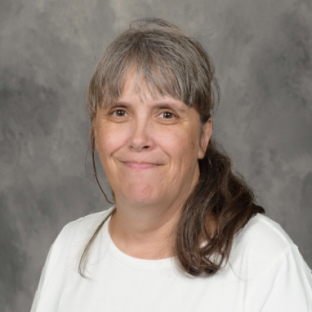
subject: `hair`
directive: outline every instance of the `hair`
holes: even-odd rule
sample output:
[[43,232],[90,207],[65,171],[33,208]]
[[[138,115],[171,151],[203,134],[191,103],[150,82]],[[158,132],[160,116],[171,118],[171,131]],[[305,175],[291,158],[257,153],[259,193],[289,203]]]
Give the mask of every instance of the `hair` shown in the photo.
[[[207,53],[197,40],[169,22],[159,19],[148,18],[133,21],[129,28],[116,38],[107,48],[97,66],[88,88],[87,99],[87,107],[92,123],[98,108],[110,104],[121,96],[127,75],[131,70],[136,80],[136,91],[141,95],[143,83],[152,96],[168,96],[182,101],[187,105],[196,109],[200,116],[201,125],[205,124],[211,116],[219,99],[219,89],[214,72],[214,68]],[[174,253],[181,267],[188,273],[195,276],[203,273],[212,274],[228,261],[234,237],[256,213],[264,213],[264,209],[256,204],[253,193],[241,177],[233,172],[230,158],[221,152],[214,140],[210,140],[207,150],[203,159],[199,159],[200,178],[185,203],[176,230]],[[92,244],[107,218],[100,224],[87,244],[80,259],[79,272],[83,275],[88,253]],[[109,201],[98,180],[94,157],[95,137],[91,126],[90,141],[95,178],[107,201]]]

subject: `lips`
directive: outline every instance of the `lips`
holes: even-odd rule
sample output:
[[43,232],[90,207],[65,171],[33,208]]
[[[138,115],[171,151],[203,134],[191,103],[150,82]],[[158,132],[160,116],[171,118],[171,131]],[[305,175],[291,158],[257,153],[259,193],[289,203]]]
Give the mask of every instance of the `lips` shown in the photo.
[[142,161],[144,162],[134,161],[123,161],[121,162],[129,168],[137,170],[141,170],[152,169],[161,166],[161,164],[156,163],[152,162],[148,162]]

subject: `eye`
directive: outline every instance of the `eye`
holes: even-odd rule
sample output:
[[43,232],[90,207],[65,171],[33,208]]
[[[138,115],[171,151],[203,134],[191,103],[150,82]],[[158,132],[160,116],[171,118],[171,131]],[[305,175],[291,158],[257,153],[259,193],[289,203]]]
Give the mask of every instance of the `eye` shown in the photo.
[[114,116],[118,117],[122,117],[126,116],[126,111],[122,109],[116,109],[118,110],[114,110],[111,114]]
[[172,112],[168,111],[164,111],[166,112],[162,112],[160,115],[162,118],[167,119],[171,119],[175,117],[175,116]]

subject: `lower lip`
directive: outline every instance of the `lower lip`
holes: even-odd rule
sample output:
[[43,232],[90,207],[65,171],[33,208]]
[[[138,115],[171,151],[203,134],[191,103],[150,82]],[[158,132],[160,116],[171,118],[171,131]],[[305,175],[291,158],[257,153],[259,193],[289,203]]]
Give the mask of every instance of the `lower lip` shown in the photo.
[[141,170],[152,169],[157,167],[160,165],[154,164],[146,164],[130,163],[124,163],[127,167],[135,170]]

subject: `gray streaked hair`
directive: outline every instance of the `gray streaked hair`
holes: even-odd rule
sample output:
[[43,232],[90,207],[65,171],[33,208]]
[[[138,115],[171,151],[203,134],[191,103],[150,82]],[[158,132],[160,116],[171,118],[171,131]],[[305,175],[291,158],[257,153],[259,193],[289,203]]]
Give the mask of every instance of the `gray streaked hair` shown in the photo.
[[98,107],[108,105],[121,96],[125,80],[129,72],[133,73],[136,80],[136,90],[141,96],[142,82],[153,97],[166,95],[182,101],[189,106],[193,106],[198,112],[203,123],[208,120],[215,105],[219,98],[219,90],[217,82],[214,76],[214,69],[206,52],[198,41],[169,22],[159,19],[147,18],[132,22],[129,28],[116,38],[107,48],[99,62],[89,86],[87,98],[87,106],[91,119],[94,118]]

